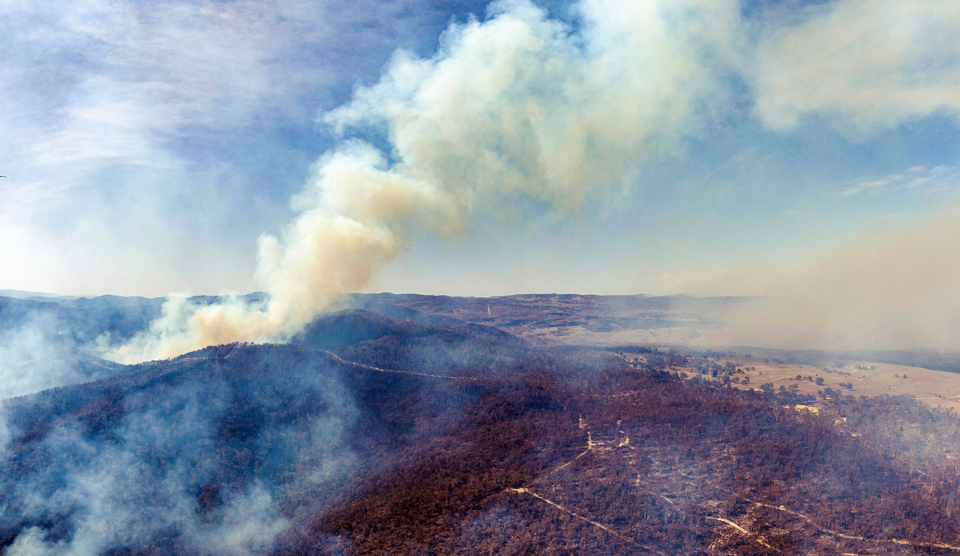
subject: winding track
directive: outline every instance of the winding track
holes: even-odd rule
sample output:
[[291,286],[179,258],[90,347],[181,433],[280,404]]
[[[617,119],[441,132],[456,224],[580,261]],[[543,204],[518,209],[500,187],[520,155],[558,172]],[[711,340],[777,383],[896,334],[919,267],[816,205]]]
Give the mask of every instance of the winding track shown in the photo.
[[[960,547],[946,543],[931,543],[893,538],[887,539],[879,539],[847,534],[821,526],[806,515],[781,505],[777,506],[748,499],[716,485],[711,485],[715,488],[725,490],[757,507],[762,507],[790,514],[800,518],[819,531],[839,539],[850,540],[874,544],[889,544],[919,548],[948,550],[960,552]],[[605,531],[610,534],[653,552],[664,554],[654,548],[640,543],[602,524],[584,517],[572,510],[544,497],[530,489],[522,487],[506,489],[517,494],[528,494],[576,518]],[[709,516],[699,516],[703,519],[722,523],[737,530],[752,541],[768,549],[779,553],[780,551],[766,542],[762,536],[751,532],[728,518]],[[590,430],[580,418],[580,428],[587,430],[588,437],[586,450],[567,462],[546,474],[542,478],[556,473],[570,465],[575,461],[591,452],[598,450],[604,442],[603,440],[593,440]],[[643,489],[661,497],[683,513],[687,513],[664,495],[647,489]],[[691,480],[702,480],[691,476],[681,473],[681,476]]]

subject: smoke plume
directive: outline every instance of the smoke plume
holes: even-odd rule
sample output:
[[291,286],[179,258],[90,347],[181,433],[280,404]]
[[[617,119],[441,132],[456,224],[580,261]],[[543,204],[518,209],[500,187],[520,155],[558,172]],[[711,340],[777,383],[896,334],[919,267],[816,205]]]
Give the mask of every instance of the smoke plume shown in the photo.
[[[443,35],[438,53],[425,60],[399,50],[377,84],[358,88],[348,103],[322,116],[343,138],[341,146],[318,160],[314,177],[294,202],[299,214],[280,239],[266,234],[259,241],[258,274],[269,296],[261,305],[236,301],[197,308],[182,299],[171,300],[149,330],[111,353],[113,359],[126,362],[168,357],[208,345],[236,341],[282,341],[297,331],[344,293],[359,291],[420,232],[453,237],[468,227],[473,214],[503,212],[507,206],[551,207],[564,214],[576,214],[585,202],[628,184],[646,159],[677,153],[680,138],[696,133],[726,102],[722,83],[729,69],[738,64],[735,45],[740,14],[736,0],[676,1],[585,0],[577,5],[574,24],[550,19],[544,10],[525,0],[504,0],[491,5],[485,20],[452,25]],[[391,149],[388,154],[359,137],[384,133]]]

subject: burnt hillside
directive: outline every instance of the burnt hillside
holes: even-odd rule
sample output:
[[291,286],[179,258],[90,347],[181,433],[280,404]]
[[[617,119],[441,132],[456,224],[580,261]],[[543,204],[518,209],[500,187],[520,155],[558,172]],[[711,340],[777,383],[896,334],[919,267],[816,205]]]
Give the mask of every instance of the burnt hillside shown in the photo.
[[[8,553],[153,554],[811,554],[960,553],[960,469],[952,454],[960,453],[960,421],[954,413],[929,408],[910,398],[856,398],[828,390],[815,399],[787,392],[742,390],[684,377],[711,363],[701,355],[678,356],[650,349],[645,361],[629,364],[608,352],[586,349],[544,350],[485,326],[415,322],[359,311],[336,314],[306,330],[298,345],[230,345],[209,348],[170,360],[127,367],[104,379],[4,401],[0,483],[0,545]],[[794,407],[815,404],[819,414]]]

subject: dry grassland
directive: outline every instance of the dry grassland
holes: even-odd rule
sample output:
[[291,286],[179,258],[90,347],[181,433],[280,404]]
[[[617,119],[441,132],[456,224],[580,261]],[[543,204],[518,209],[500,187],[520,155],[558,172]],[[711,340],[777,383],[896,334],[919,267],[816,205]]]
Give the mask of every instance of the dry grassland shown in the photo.
[[[955,409],[960,414],[960,374],[891,364],[860,361],[845,362],[842,368],[824,368],[807,365],[766,363],[762,359],[721,357],[714,359],[722,367],[729,361],[744,371],[734,376],[740,378],[740,383],[730,383],[734,387],[744,389],[758,388],[765,383],[772,383],[776,391],[782,386],[789,389],[795,384],[798,392],[817,396],[819,391],[829,388],[847,395],[874,397],[886,394],[893,396],[908,394],[929,405]],[[676,367],[672,370],[686,372],[689,379],[698,376],[706,380],[720,380],[709,375],[702,375],[689,368]],[[623,354],[632,361],[635,356],[643,361],[643,354]],[[851,389],[841,387],[840,383],[853,385]],[[745,377],[750,379],[747,384],[742,384]],[[818,378],[822,378],[822,384],[816,384]]]

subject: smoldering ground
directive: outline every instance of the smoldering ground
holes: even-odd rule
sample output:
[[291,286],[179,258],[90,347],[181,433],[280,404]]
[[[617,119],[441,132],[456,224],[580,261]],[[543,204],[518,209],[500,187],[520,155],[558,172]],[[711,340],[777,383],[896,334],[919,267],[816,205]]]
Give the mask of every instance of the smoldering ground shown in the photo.
[[[342,386],[338,372],[323,361],[274,352],[243,352],[230,357],[228,352],[198,355],[161,371],[136,368],[127,377],[78,387],[69,394],[63,389],[17,400],[17,407],[7,407],[8,449],[1,452],[4,472],[0,478],[0,529],[7,545],[5,555],[99,554],[112,549],[144,549],[152,547],[183,554],[258,554],[272,549],[275,537],[288,528],[290,517],[296,515],[296,497],[306,497],[350,473],[356,460],[345,439],[357,416],[351,393]],[[92,396],[90,405],[58,415],[56,408],[70,407],[71,399]],[[302,467],[310,472],[290,473]]]

